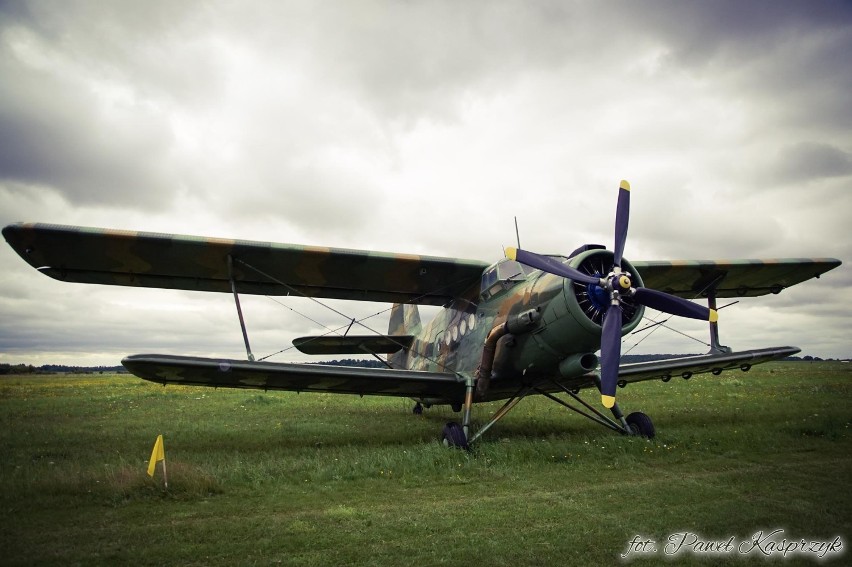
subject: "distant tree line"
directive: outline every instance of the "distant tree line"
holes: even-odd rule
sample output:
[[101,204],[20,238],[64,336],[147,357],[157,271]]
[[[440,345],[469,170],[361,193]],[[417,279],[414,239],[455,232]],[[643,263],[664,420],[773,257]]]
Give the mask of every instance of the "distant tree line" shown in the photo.
[[[127,373],[126,369],[122,366],[87,366],[49,365],[36,366],[24,364],[16,364],[0,363],[0,375],[43,374],[104,374]],[[336,366],[375,368],[382,368],[386,366],[377,360],[342,359],[312,363]]]
[[310,363],[311,364],[317,364],[335,366],[357,367],[368,368],[386,368],[386,365],[381,361],[374,359],[344,359],[340,360],[335,360]]
[[20,364],[13,365],[4,363],[0,363],[0,375],[19,374],[54,374],[59,373],[64,374],[123,373],[127,373],[126,369],[122,366],[101,366],[89,367],[58,365],[44,365],[36,367],[32,365]]
[[31,365],[19,364],[15,365],[5,364],[0,364],[0,375],[15,374],[30,374],[37,373],[38,369]]

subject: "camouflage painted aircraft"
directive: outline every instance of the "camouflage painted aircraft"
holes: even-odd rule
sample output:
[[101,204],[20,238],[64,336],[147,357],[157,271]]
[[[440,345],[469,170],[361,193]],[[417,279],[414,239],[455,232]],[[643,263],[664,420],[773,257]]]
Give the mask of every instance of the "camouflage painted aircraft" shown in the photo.
[[[630,262],[623,257],[628,226],[630,186],[620,183],[612,252],[599,245],[584,245],[567,255],[543,255],[520,249],[509,249],[505,258],[493,264],[470,260],[39,224],[13,224],[2,229],[5,239],[26,262],[47,276],[69,282],[233,293],[247,353],[247,360],[144,354],[125,357],[121,362],[131,373],[155,383],[409,397],[416,401],[415,414],[434,404],[448,404],[462,414],[461,421],[445,425],[441,438],[449,446],[468,447],[528,395],[542,395],[618,433],[653,437],[655,427],[648,416],[638,411],[625,417],[615,400],[617,387],[635,382],[751,369],[752,365],[796,354],[796,347],[777,347],[735,352],[719,343],[716,302],[720,298],[762,296],[819,276],[841,264],[832,258],[712,261]],[[386,368],[361,368],[255,361],[239,304],[239,294],[285,295],[392,303],[389,334],[302,337],[293,342],[304,353],[319,355],[372,353],[387,355]],[[709,321],[711,350],[705,355],[620,365],[621,336],[635,330],[647,307],[678,316]],[[508,400],[474,432],[471,415],[474,402]],[[595,388],[612,417],[579,397],[580,390]],[[428,325],[421,324],[417,305],[436,305],[444,308]],[[706,299],[706,307],[690,300]]]

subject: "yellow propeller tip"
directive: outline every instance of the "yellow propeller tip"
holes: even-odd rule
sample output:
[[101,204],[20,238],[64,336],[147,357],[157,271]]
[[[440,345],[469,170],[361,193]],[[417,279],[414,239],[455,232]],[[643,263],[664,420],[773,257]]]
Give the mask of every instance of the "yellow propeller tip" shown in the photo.
[[611,408],[614,406],[615,402],[615,398],[614,396],[602,395],[601,397],[602,405],[607,408]]
[[505,250],[505,254],[508,259],[512,260],[516,260],[517,253],[517,249],[515,248],[510,247]]
[[630,186],[629,182],[625,180],[621,180],[620,185],[620,189],[627,190],[625,191],[630,191]]
[[715,309],[710,309],[709,323],[710,322],[715,324],[718,320],[718,313]]

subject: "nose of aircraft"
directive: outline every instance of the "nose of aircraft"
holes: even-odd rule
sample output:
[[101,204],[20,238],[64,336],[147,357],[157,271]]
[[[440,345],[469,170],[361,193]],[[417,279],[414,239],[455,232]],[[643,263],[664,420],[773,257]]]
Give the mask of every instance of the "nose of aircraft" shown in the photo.
[[615,233],[612,265],[608,274],[600,277],[584,273],[553,258],[528,251],[513,248],[507,249],[506,255],[510,258],[543,271],[585,284],[604,308],[600,339],[601,357],[601,401],[606,408],[614,407],[621,351],[621,335],[623,316],[623,301],[628,298],[635,304],[649,307],[674,315],[713,322],[717,320],[716,311],[670,294],[642,287],[634,287],[630,272],[622,271],[622,258],[628,232],[630,201],[630,184],[623,179],[620,184],[615,221]]

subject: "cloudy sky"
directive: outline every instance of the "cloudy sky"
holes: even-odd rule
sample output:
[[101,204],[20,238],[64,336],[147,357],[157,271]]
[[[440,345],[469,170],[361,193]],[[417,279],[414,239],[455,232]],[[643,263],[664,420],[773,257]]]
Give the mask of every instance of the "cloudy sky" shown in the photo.
[[[722,342],[738,349],[792,344],[821,357],[851,357],[852,245],[849,227],[852,201],[852,3],[764,1],[576,2],[535,2],[189,2],[0,2],[0,223],[35,221],[427,254],[495,261],[515,239],[513,219],[517,215],[523,247],[547,253],[566,252],[587,241],[610,245],[619,179],[631,180],[633,203],[627,257],[634,260],[829,256],[846,263],[820,279],[770,297],[742,302],[721,312]],[[0,251],[0,363],[116,364],[126,354],[155,351],[242,358],[244,351],[232,299],[226,295],[63,284],[37,274],[4,244]],[[254,350],[259,357],[287,348],[294,336],[317,333],[338,327],[348,321],[304,299],[248,297],[243,305]],[[625,349],[639,352],[702,352],[706,347],[665,328],[650,335],[625,337]],[[387,305],[328,302],[355,318],[381,313]],[[676,327],[705,341],[704,326],[687,322]],[[365,323],[383,332],[388,316],[384,312]],[[303,360],[292,349],[270,360]]]

